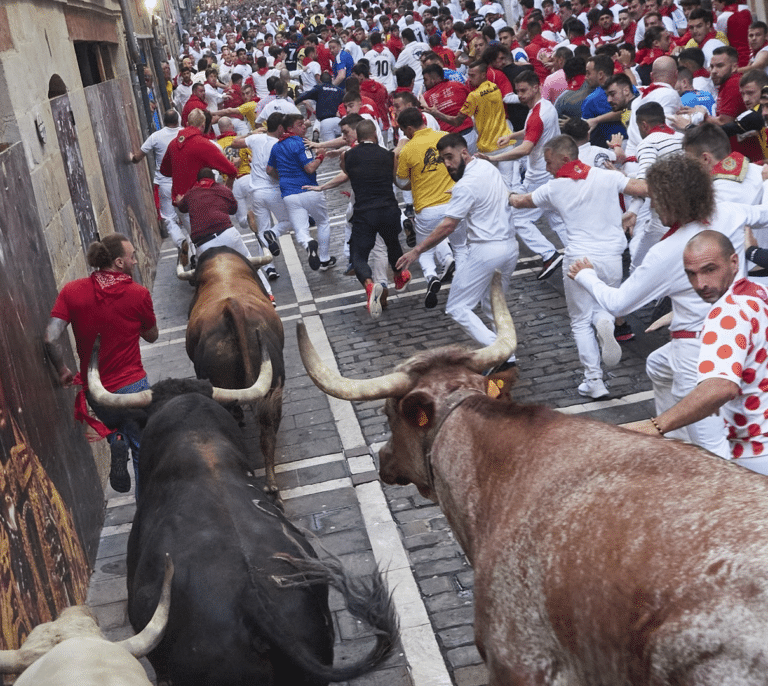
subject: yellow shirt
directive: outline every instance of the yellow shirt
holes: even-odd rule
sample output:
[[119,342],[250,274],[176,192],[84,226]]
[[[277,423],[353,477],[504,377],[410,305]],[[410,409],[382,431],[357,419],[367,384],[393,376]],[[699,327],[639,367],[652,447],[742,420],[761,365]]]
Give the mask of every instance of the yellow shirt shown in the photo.
[[426,127],[415,132],[413,137],[404,147],[401,152],[398,163],[397,176],[402,179],[410,179],[414,202],[414,208],[417,213],[427,207],[437,206],[447,203],[451,198],[450,194],[446,192],[451,190],[454,184],[449,175],[445,166],[441,161],[436,147],[438,140],[446,134]]
[[216,140],[231,163],[238,168],[238,178],[246,174],[250,174],[251,169],[250,162],[250,151],[247,147],[238,149],[229,147],[231,142],[237,137],[234,134],[220,137]]
[[248,101],[241,105],[237,108],[245,117],[248,121],[251,129],[252,130],[256,128],[256,112],[255,112],[257,104],[255,101]]
[[509,135],[511,132],[506,122],[506,113],[501,92],[497,85],[487,80],[469,94],[460,112],[468,116],[473,117],[478,136],[478,150],[485,153],[494,151],[498,149],[497,141],[502,136]]

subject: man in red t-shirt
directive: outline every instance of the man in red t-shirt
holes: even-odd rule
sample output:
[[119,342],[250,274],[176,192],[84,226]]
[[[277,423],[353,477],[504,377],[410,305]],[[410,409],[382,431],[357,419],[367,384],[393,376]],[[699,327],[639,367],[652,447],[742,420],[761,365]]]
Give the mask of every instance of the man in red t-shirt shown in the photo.
[[[55,367],[63,386],[78,384],[84,387],[76,399],[75,418],[87,422],[110,442],[112,456],[110,476],[111,486],[120,493],[130,490],[130,477],[127,470],[128,448],[132,450],[138,497],[138,468],[140,433],[136,420],[136,411],[107,409],[96,405],[87,394],[87,371],[96,337],[102,335],[98,363],[102,384],[109,392],[126,393],[150,389],[140,355],[139,338],[153,343],[159,337],[150,291],[132,280],[131,274],[137,262],[134,248],[128,238],[120,234],[112,234],[88,246],[87,263],[97,269],[90,276],[65,284],[54,305],[45,336],[46,352]],[[81,366],[76,377],[65,363],[60,338],[71,322]],[[86,397],[101,423],[87,415]]]

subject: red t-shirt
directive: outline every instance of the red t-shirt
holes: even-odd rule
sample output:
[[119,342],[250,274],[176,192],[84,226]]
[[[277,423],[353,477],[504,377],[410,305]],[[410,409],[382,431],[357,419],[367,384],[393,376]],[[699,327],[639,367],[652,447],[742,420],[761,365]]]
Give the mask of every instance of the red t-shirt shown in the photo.
[[728,115],[735,118],[747,109],[740,93],[739,84],[741,74],[735,72],[719,87],[717,96],[716,109],[718,115]]
[[498,86],[503,98],[507,96],[508,94],[513,92],[513,88],[507,76],[501,71],[489,66],[486,72],[486,79]]
[[130,280],[109,284],[100,284],[100,280],[111,281],[112,272],[99,271],[86,278],[75,280],[65,285],[59,295],[50,314],[71,324],[74,332],[83,383],[87,388],[87,371],[96,336],[101,333],[101,346],[99,354],[99,371],[103,386],[110,392],[139,381],[147,375],[142,365],[139,343],[140,334],[154,327],[156,322],[151,295],[146,288]]
[[[470,91],[469,87],[461,83],[445,80],[425,92],[423,96],[429,107],[436,108],[443,113],[452,116],[458,114],[465,102]],[[452,132],[460,132],[472,128],[472,119],[468,116],[459,128],[438,119],[441,131]]]

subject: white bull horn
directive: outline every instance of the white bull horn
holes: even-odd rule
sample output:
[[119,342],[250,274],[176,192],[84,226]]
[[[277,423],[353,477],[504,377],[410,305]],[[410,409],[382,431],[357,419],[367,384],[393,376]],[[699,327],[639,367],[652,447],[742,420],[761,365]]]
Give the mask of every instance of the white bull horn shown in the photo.
[[171,584],[174,573],[174,566],[169,554],[166,554],[164,579],[160,598],[155,611],[150,621],[140,633],[114,644],[123,648],[136,658],[144,657],[158,645],[163,638],[169,615],[171,592]]
[[190,281],[194,278],[195,270],[186,270],[180,263],[177,263],[176,272],[177,277],[181,280]]
[[100,333],[95,340],[88,370],[88,389],[93,399],[96,403],[107,407],[127,409],[134,409],[148,407],[152,400],[152,390],[146,390],[134,393],[116,394],[107,391],[102,385],[98,368],[98,354],[100,347]]
[[268,353],[264,347],[262,347],[262,362],[257,380],[254,385],[246,389],[226,389],[213,387],[213,399],[218,402],[223,404],[234,403],[247,403],[256,401],[264,397],[269,391],[271,387],[273,375],[273,371],[271,361]]
[[327,394],[337,398],[348,400],[373,400],[404,395],[411,389],[413,383],[409,375],[403,372],[395,372],[371,379],[363,380],[347,379],[325,365],[310,340],[303,322],[297,322],[297,335],[300,353],[304,365],[312,381]]
[[496,340],[491,345],[473,352],[469,367],[480,373],[505,361],[515,352],[517,345],[516,333],[512,318],[506,303],[506,299],[502,287],[501,273],[497,270],[494,275],[491,286],[491,302],[497,336]]
[[255,267],[259,267],[264,266],[269,263],[273,261],[273,257],[271,252],[267,248],[263,248],[263,254],[260,256],[252,256],[247,258],[250,263]]

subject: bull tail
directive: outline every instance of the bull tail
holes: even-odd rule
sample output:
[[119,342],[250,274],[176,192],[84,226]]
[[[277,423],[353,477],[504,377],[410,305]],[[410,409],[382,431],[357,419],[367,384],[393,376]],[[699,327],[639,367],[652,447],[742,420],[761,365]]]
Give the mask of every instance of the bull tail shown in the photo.
[[373,628],[377,640],[369,653],[355,663],[342,667],[320,663],[315,657],[294,644],[290,648],[291,658],[306,671],[330,682],[340,682],[354,679],[372,670],[389,656],[399,639],[399,626],[391,595],[380,572],[376,570],[367,578],[350,576],[344,568],[340,560],[326,551],[328,558],[321,560],[305,554],[301,557],[278,553],[274,557],[284,560],[296,569],[296,574],[273,575],[272,579],[280,588],[297,588],[328,584],[337,589],[344,597],[350,614]]
[[251,387],[256,381],[257,373],[254,367],[250,352],[249,340],[245,325],[246,317],[241,304],[236,298],[227,298],[223,307],[223,316],[229,320],[232,332],[234,332],[237,345],[243,364],[244,376],[244,387]]

